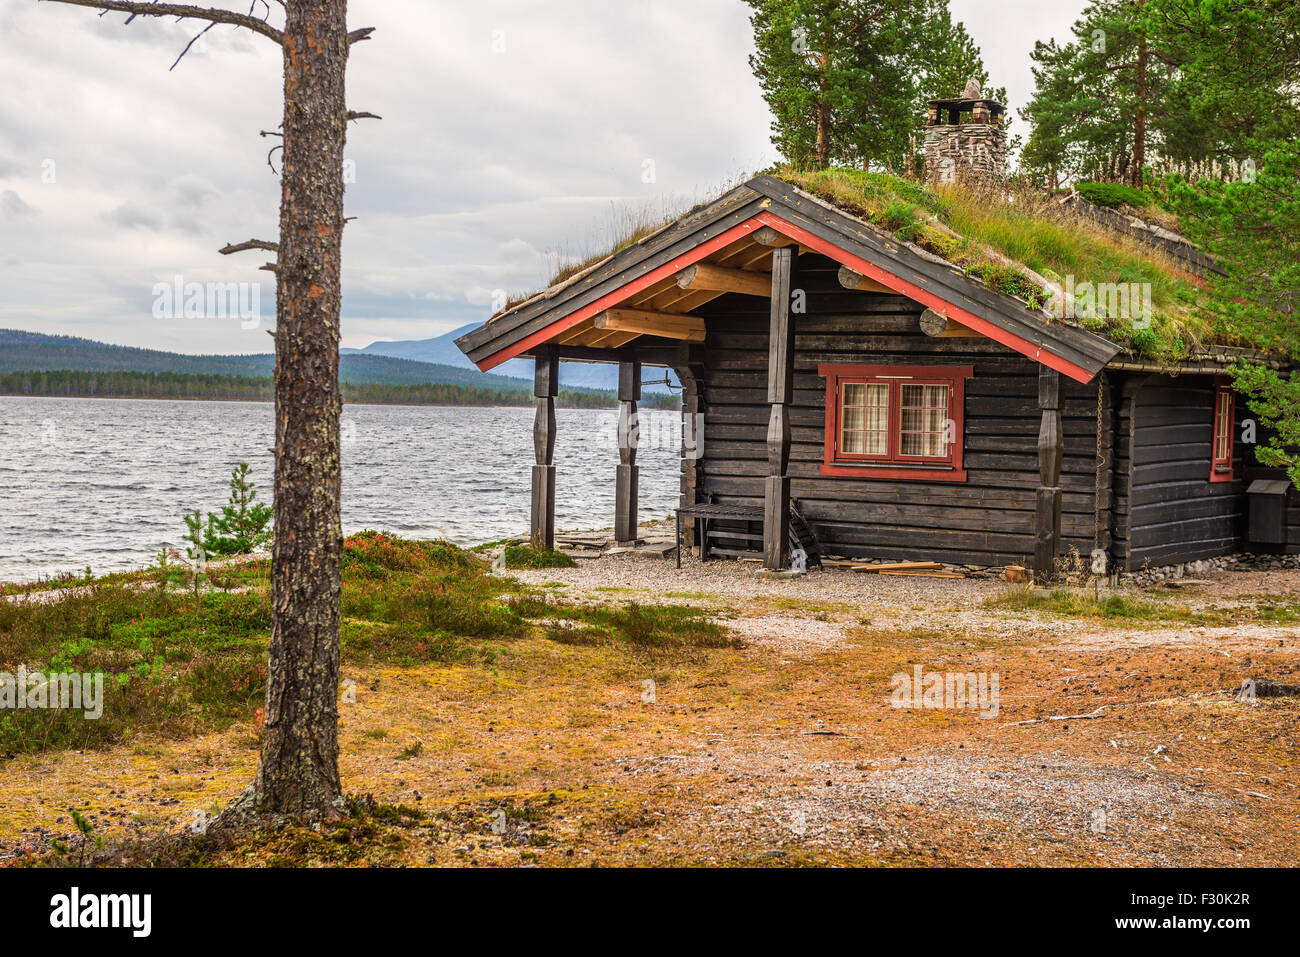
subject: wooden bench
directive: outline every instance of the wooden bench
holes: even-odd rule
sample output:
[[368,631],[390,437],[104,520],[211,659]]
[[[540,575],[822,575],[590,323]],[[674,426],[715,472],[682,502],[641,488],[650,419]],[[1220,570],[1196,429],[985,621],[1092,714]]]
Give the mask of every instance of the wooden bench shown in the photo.
[[[688,519],[696,523],[701,561],[707,561],[712,553],[723,557],[763,559],[763,526],[765,519],[765,511],[762,505],[711,502],[679,508],[676,513],[677,568],[681,567],[683,522]],[[820,565],[820,546],[810,527],[791,503],[790,547],[804,548],[809,566]],[[754,547],[722,548],[712,546],[714,540],[742,543],[753,543]],[[745,531],[710,527],[713,522],[745,523]]]

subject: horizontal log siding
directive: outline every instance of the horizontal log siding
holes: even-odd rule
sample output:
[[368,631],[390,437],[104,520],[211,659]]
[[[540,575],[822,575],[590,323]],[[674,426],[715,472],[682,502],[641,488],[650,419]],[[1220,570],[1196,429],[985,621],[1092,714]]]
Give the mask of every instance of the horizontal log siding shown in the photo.
[[1239,552],[1244,546],[1246,511],[1245,495],[1247,455],[1254,455],[1241,441],[1241,422],[1244,405],[1239,396],[1234,424],[1236,482],[1210,483],[1214,382],[1211,376],[1149,377],[1133,395],[1130,412],[1132,449],[1128,521],[1128,567],[1132,570],[1180,563]]
[[1114,464],[1112,478],[1113,501],[1111,522],[1112,528],[1111,558],[1114,567],[1120,570],[1130,569],[1130,500],[1132,473],[1133,430],[1134,397],[1131,390],[1129,377],[1119,375],[1112,390],[1115,406]]
[[[919,333],[920,306],[900,296],[843,291],[836,279],[838,266],[822,256],[801,256],[799,285],[808,295],[808,313],[795,316],[795,376],[792,419],[792,495],[830,554],[982,564],[1026,563],[1032,554],[1035,495],[1039,480],[1036,446],[1040,420],[1037,396],[1038,364],[988,339],[932,339]],[[819,363],[974,365],[975,376],[966,383],[964,464],[970,478],[964,483],[906,482],[820,476],[824,448],[825,380],[816,374]],[[748,297],[728,295],[699,310],[706,317],[708,370],[703,392],[707,411],[704,455],[696,472],[701,497],[761,504],[766,461],[767,303]],[[1065,383],[1062,553],[1092,551],[1096,516],[1096,386]]]

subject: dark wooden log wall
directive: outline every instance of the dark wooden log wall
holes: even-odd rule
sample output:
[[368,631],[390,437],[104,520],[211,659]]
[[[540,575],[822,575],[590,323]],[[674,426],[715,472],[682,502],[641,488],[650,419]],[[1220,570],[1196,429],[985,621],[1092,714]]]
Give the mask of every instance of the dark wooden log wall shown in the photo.
[[[807,293],[807,313],[795,316],[795,377],[789,413],[792,441],[790,457],[791,493],[830,554],[988,565],[1031,562],[1034,551],[1034,517],[1040,477],[1037,447],[1041,418],[1038,397],[1039,364],[987,339],[931,339],[919,331],[920,306],[902,297],[846,291],[838,284],[838,263],[808,252],[799,258],[799,284]],[[880,481],[820,476],[823,457],[825,380],[817,375],[818,363],[951,364],[973,364],[976,375],[966,383],[964,463],[970,478],[964,483]],[[693,368],[703,383],[703,406],[707,411],[704,455],[689,475],[697,497],[762,504],[768,465],[768,300],[729,294],[702,308],[710,334]],[[1065,381],[1062,411],[1064,438],[1061,552],[1079,551],[1085,559],[1092,552],[1097,515],[1097,386]]]
[[1241,442],[1244,404],[1239,396],[1236,410],[1234,455],[1236,482],[1210,483],[1214,379],[1210,376],[1154,376],[1130,376],[1124,390],[1126,397],[1121,413],[1120,436],[1128,445],[1129,472],[1123,497],[1123,536],[1117,536],[1117,551],[1130,570],[1181,563],[1245,551],[1246,489],[1245,473],[1254,453]]

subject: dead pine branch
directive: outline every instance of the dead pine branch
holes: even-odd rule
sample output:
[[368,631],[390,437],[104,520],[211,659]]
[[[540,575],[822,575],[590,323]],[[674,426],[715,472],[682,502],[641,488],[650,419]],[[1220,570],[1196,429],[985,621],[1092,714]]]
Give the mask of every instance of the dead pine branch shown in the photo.
[[219,250],[220,255],[228,255],[251,250],[260,250],[278,253],[280,248],[278,243],[264,240],[251,239],[242,243],[228,245]]
[[226,24],[247,29],[271,39],[283,47],[285,37],[283,31],[273,26],[266,20],[253,15],[219,8],[208,8],[186,4],[147,2],[140,0],[40,0],[40,2],[52,2],[95,9],[104,12],[120,12],[129,14],[127,23],[138,16],[161,17],[173,17],[179,20],[192,19],[208,21],[210,25]]

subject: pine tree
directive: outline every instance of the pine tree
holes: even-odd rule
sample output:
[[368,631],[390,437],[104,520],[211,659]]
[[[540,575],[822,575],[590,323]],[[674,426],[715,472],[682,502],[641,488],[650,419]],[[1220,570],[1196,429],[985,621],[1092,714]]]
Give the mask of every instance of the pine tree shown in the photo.
[[[956,95],[973,74],[985,85],[989,78],[978,50],[962,25],[952,21],[946,0],[746,0],[754,10],[751,17],[757,51],[749,60],[774,116],[772,142],[789,162],[801,166],[846,165],[901,170],[916,152],[927,99]],[[1004,91],[991,91],[990,97],[1006,96]]]
[[230,484],[230,498],[219,516],[209,514],[209,549],[217,556],[229,556],[249,554],[267,545],[271,540],[270,524],[273,517],[273,508],[256,501],[257,493],[249,478],[250,466],[246,463],[240,463],[233,469]]

